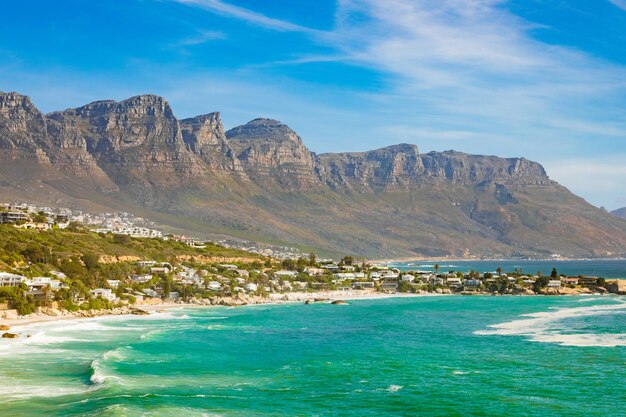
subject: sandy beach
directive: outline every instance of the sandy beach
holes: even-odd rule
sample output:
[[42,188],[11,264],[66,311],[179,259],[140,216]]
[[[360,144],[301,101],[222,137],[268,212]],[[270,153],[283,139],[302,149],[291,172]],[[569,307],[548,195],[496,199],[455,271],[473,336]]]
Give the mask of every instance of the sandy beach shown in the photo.
[[[82,315],[66,312],[62,315],[52,316],[41,313],[12,319],[0,319],[0,326],[4,325],[10,328],[9,332],[19,332],[21,328],[29,325],[47,323],[53,324],[60,321],[77,320],[86,320],[96,318],[129,315],[133,315],[132,309],[139,309],[151,314],[158,312],[164,312],[176,308],[201,308],[220,307],[216,305],[207,305],[195,303],[162,303],[160,304],[139,304],[110,311],[86,312]],[[278,304],[296,302],[314,301],[323,302],[359,300],[415,297],[434,296],[439,296],[443,294],[432,293],[424,294],[402,293],[395,293],[391,294],[372,291],[357,290],[341,291],[331,291],[279,293],[272,293],[259,304]]]

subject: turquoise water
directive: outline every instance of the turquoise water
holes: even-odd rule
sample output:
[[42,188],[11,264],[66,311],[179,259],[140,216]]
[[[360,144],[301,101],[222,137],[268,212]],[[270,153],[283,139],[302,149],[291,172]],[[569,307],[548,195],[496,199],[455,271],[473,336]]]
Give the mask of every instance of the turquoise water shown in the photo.
[[452,261],[446,260],[438,261],[416,261],[391,263],[388,265],[403,270],[415,270],[434,271],[435,264],[439,264],[441,272],[454,271],[468,272],[472,270],[480,272],[495,272],[499,266],[506,272],[513,272],[517,269],[526,274],[535,274],[539,271],[545,275],[549,275],[554,267],[558,272],[572,276],[582,275],[609,278],[619,278],[626,279],[626,260],[575,260],[561,261],[549,260],[527,261],[519,260],[485,261],[480,260],[472,261]]
[[301,304],[231,308],[184,309],[146,317],[121,317],[68,322],[27,328],[34,336],[17,342],[0,340],[0,416],[272,416],[315,415],[322,416],[425,415],[448,416],[623,416],[626,404],[626,297],[486,297],[440,296],[351,301],[349,305]]

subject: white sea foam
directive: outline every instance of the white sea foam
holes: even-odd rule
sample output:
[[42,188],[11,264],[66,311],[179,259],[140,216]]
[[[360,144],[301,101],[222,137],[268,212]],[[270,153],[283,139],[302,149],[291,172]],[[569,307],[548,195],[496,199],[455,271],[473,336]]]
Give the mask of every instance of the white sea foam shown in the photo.
[[90,365],[91,373],[90,380],[91,384],[96,385],[103,385],[107,381],[114,379],[120,379],[116,376],[111,374],[110,370],[105,367],[101,362],[105,360],[103,354],[103,357],[92,361]]
[[400,391],[403,387],[404,386],[394,385],[390,385],[387,389],[387,391],[394,392]]
[[208,328],[206,329],[211,330],[223,330],[227,328],[227,326],[221,325],[210,325],[206,327]]
[[80,394],[86,391],[85,387],[78,388],[60,387],[56,386],[34,385],[20,385],[18,381],[3,380],[3,384],[0,385],[0,403],[11,401],[16,399],[33,398],[39,397],[44,398]]
[[626,303],[620,301],[616,304],[606,304],[569,308],[565,308],[523,315],[520,317],[529,317],[489,326],[490,330],[475,331],[474,334],[479,335],[524,336],[532,341],[546,343],[554,343],[564,346],[588,346],[607,347],[626,346],[626,333],[608,333],[604,334],[588,333],[567,333],[567,329],[563,329],[562,321],[566,319],[596,316],[619,315],[626,314]]

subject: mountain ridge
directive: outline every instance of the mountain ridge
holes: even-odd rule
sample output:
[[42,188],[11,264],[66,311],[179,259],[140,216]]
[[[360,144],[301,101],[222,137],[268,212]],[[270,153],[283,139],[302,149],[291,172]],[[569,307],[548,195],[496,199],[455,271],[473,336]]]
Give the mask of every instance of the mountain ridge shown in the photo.
[[611,211],[611,214],[621,218],[626,219],[626,207],[625,207]]
[[0,147],[3,151],[0,173],[0,196],[16,196],[66,202],[80,206],[97,200],[100,205],[131,207],[180,225],[193,220],[192,231],[247,235],[333,252],[339,250],[365,256],[540,256],[555,252],[570,256],[614,256],[626,253],[626,223],[588,204],[549,178],[541,164],[526,159],[475,155],[453,151],[421,153],[415,144],[397,144],[369,151],[319,154],[310,151],[296,132],[278,120],[259,118],[225,131],[219,112],[178,120],[166,99],[155,95],[139,95],[122,101],[102,100],[72,109],[42,114],[27,97],[16,93],[0,93]]

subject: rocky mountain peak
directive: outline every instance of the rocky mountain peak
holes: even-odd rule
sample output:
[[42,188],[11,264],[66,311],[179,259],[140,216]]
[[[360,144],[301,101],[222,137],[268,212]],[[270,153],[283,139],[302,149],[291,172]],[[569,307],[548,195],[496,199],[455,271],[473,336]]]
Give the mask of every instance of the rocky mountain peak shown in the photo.
[[277,142],[286,141],[290,141],[298,143],[302,143],[301,139],[291,128],[279,121],[265,118],[257,118],[241,126],[236,127],[226,132],[227,138],[231,141],[241,141],[245,142],[256,141],[273,141]]
[[227,142],[219,111],[211,113],[181,120],[180,124],[183,140],[190,150],[195,153],[212,168],[216,168],[222,170],[236,172],[241,179],[245,177],[240,161],[236,157],[235,153]]
[[4,93],[0,91],[0,148],[5,149],[11,149],[20,151],[35,152],[39,152],[40,148],[47,148],[49,144],[46,134],[46,121],[44,116],[32,103],[29,97],[15,92]]
[[226,141],[224,129],[219,112],[216,112],[181,120],[180,123],[184,141],[194,151],[201,149],[204,145],[220,145]]
[[315,162],[313,154],[308,150],[299,136],[290,128],[279,121],[271,119],[259,118],[227,131],[226,136],[229,145],[234,151],[250,178],[256,178],[266,183],[277,183],[288,189],[296,189],[307,188],[320,182],[315,173]]

